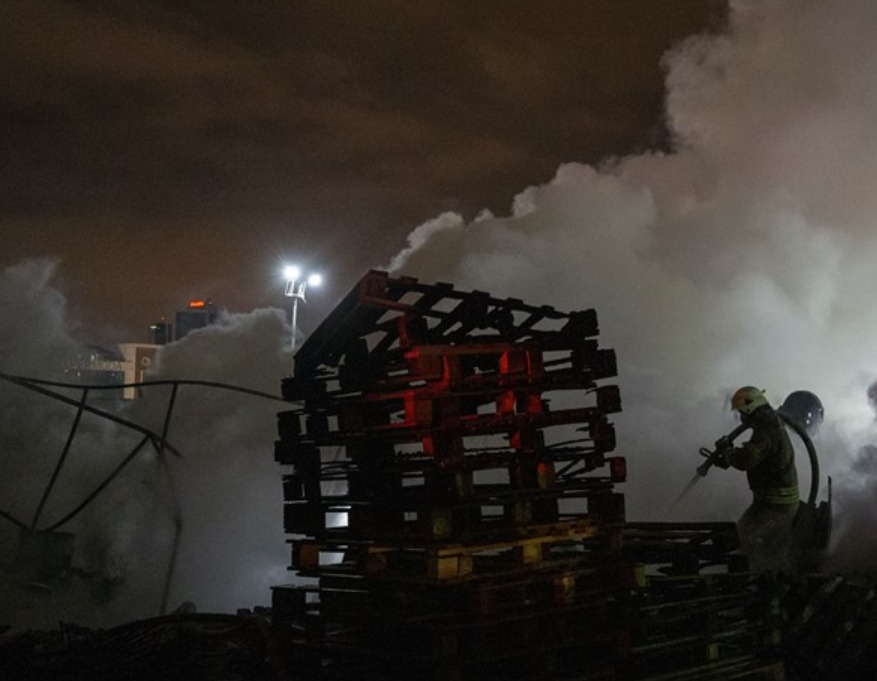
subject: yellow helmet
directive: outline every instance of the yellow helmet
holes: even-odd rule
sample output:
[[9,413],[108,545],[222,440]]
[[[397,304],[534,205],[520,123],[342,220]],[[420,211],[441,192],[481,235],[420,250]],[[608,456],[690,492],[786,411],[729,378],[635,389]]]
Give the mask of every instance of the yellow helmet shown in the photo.
[[763,391],[752,386],[746,386],[738,389],[732,397],[731,402],[732,409],[743,414],[751,414],[757,409],[763,406],[770,406],[765,396]]

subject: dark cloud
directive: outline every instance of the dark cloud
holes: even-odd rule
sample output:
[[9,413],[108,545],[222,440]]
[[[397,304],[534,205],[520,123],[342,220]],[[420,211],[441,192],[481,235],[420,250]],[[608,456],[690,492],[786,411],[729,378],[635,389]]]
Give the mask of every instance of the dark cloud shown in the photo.
[[11,243],[3,250],[2,265],[42,254],[61,257],[59,274],[77,314],[89,325],[113,323],[137,336],[153,318],[181,304],[186,289],[199,289],[232,308],[245,309],[278,302],[272,270],[282,258],[297,256],[319,262],[330,271],[334,301],[363,271],[395,253],[412,225],[449,208],[471,216],[486,207],[503,213],[520,187],[549,180],[560,161],[591,161],[661,143],[662,54],[680,38],[721,21],[723,3],[713,0],[554,2],[538,8],[521,0],[471,3],[381,2],[178,2],[11,0],[0,9],[0,57],[5,65],[0,94],[0,197],[2,230]]

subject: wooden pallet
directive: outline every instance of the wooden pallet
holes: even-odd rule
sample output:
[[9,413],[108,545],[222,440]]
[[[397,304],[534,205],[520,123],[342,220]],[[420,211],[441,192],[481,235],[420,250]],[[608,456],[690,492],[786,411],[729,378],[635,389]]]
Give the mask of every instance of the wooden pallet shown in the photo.
[[[411,543],[348,542],[343,540],[307,539],[291,541],[293,549],[292,567],[307,577],[346,569],[371,577],[384,576],[443,581],[465,579],[487,574],[527,569],[564,556],[574,559],[600,551],[602,555],[619,552],[622,533],[621,525],[600,524],[585,518],[552,525],[537,533],[531,526],[528,532],[499,541],[476,543],[449,542]],[[571,543],[578,549],[574,552],[564,552]]]

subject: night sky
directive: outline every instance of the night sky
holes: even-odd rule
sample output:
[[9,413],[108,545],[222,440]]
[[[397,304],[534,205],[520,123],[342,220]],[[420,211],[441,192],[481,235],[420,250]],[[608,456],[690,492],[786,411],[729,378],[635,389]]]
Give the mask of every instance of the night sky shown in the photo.
[[723,23],[725,7],[719,0],[554,0],[544,3],[504,0],[432,3],[407,0],[264,1],[250,4],[225,0],[6,0],[0,8],[0,57],[4,66],[0,89],[0,223],[4,240],[0,268],[34,257],[59,258],[55,283],[68,299],[68,313],[80,336],[92,342],[147,341],[149,324],[183,306],[189,298],[211,296],[219,307],[235,311],[284,305],[279,269],[286,260],[321,270],[328,281],[323,291],[311,293],[302,327],[314,326],[367,269],[387,265],[414,227],[448,210],[471,219],[485,209],[504,216],[518,191],[550,180],[562,162],[588,162],[671,146],[662,117],[665,90],[662,54],[685,37]]

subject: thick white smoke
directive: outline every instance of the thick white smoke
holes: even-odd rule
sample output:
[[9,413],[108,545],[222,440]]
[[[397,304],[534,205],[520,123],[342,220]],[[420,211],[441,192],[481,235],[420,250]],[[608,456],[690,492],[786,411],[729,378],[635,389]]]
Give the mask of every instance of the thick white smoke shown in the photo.
[[[734,425],[725,401],[733,389],[750,383],[766,389],[776,406],[791,390],[810,389],[823,399],[828,420],[817,440],[824,473],[836,476],[836,511],[857,507],[858,491],[870,486],[848,482],[874,468],[849,466],[875,434],[865,392],[877,372],[877,319],[873,299],[877,284],[877,194],[871,186],[877,176],[877,96],[876,5],[865,0],[828,3],[807,0],[733,2],[727,34],[692,38],[667,56],[667,116],[677,151],[614,159],[598,167],[568,164],[547,185],[529,188],[516,197],[509,216],[482,215],[469,224],[449,213],[416,229],[390,266],[394,271],[567,309],[596,308],[601,322],[601,343],[617,350],[625,412],[617,418],[620,451],[630,457],[629,516],[660,519],[695,470],[698,446],[708,445]],[[743,476],[715,470],[678,511],[688,518],[736,518],[748,502]],[[799,460],[805,495],[809,481],[806,459]]]
[[[282,525],[281,469],[273,460],[273,443],[277,436],[276,413],[286,408],[281,402],[238,392],[192,385],[180,387],[168,433],[169,439],[184,455],[183,460],[169,460],[183,522],[178,571],[174,578],[171,599],[193,601],[201,610],[216,611],[269,603],[271,586],[285,582],[290,556]],[[280,379],[290,374],[289,329],[282,310],[266,309],[244,314],[225,314],[217,325],[199,330],[163,350],[158,371],[149,380],[183,379],[209,381],[244,387],[280,397]],[[169,388],[151,387],[143,398],[133,403],[132,417],[160,432],[164,422]]]
[[[0,372],[7,375],[24,375],[46,380],[64,381],[64,367],[73,366],[84,348],[70,336],[64,297],[49,284],[57,266],[53,260],[27,261],[0,272],[0,314],[5,321],[0,330]],[[3,381],[0,385],[0,471],[0,508],[28,525],[37,508],[43,486],[31,481],[38,480],[48,483],[57,457],[62,451],[74,410]],[[0,549],[7,557],[15,545],[18,530],[4,521],[0,527]],[[86,418],[82,425],[86,437],[100,438],[105,430]],[[39,452],[53,451],[54,456],[38,456]]]
[[[271,586],[287,581],[288,549],[282,527],[281,471],[272,459],[277,414],[285,405],[269,398],[189,384],[179,387],[167,438],[183,455],[182,460],[165,451],[166,467],[153,447],[148,444],[91,504],[59,529],[76,535],[73,559],[74,575],[66,583],[50,580],[44,583],[11,568],[17,553],[19,530],[8,518],[30,525],[74,422],[76,407],[0,380],[0,508],[7,516],[0,521],[0,607],[3,623],[23,627],[53,628],[59,620],[94,626],[107,626],[160,613],[178,522],[180,527],[177,559],[166,600],[169,611],[190,600],[202,611],[226,611],[269,603]],[[290,374],[289,329],[281,310],[259,310],[246,314],[225,314],[217,325],[193,332],[181,341],[165,347],[149,380],[187,379],[231,384],[278,396],[281,377]],[[64,296],[51,285],[54,262],[33,260],[5,270],[0,277],[0,318],[18,321],[0,330],[0,373],[67,382],[74,380],[67,371],[87,349],[71,337]],[[56,484],[36,526],[41,530],[57,522],[84,500],[131,452],[142,436],[96,415],[84,414]],[[144,387],[142,398],[122,406],[92,391],[88,403],[161,434],[172,389],[168,386]],[[80,390],[60,389],[66,396],[79,401]]]

